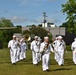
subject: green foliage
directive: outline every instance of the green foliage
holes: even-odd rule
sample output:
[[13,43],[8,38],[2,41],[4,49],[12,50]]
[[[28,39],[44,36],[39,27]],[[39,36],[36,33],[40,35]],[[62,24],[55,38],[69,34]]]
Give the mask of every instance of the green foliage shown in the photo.
[[42,24],[37,25],[40,27],[42,27]]
[[[18,27],[16,29],[8,30],[0,30],[0,39],[3,43],[7,43],[8,41],[12,39],[12,35],[15,33],[21,33],[22,29],[21,30],[22,27],[18,25],[19,26],[15,26]],[[11,20],[3,18],[1,18],[0,21],[0,27],[14,27],[13,22],[12,24]],[[5,46],[5,45],[4,44],[4,46]]]
[[14,32],[17,33],[22,33],[22,26],[18,25],[17,25],[15,30],[14,28]]
[[11,20],[3,18],[1,18],[0,21],[0,27],[13,27],[14,26],[12,22],[11,21]]
[[31,33],[32,34],[38,36],[40,36],[42,38],[45,36],[47,36],[48,32],[44,29],[40,27],[33,27],[29,28],[29,29]]
[[67,20],[68,18],[73,16],[73,14],[76,14],[76,0],[69,0],[64,4],[62,4],[62,12],[67,14]]
[[22,35],[23,33],[23,35],[28,34],[30,35],[32,33],[28,30],[24,30],[26,31],[23,31]]
[[71,51],[71,46],[69,45],[66,46],[67,51]]
[[72,33],[76,33],[76,29],[75,31],[76,27],[75,29],[76,25],[75,27],[76,23],[76,0],[69,0],[64,4],[62,4],[62,11],[64,14],[65,12],[67,16],[66,19],[67,22],[63,23],[62,26],[62,27],[66,27],[67,31]]
[[52,43],[52,34],[50,34],[48,35],[49,39],[49,42]]
[[4,31],[0,30],[0,40],[3,42],[7,42],[12,39],[11,35],[12,36],[14,32],[11,31],[13,30],[2,30]]
[[32,25],[28,25],[25,27],[36,27],[36,25],[34,24]]
[[[4,44],[4,42],[8,42],[11,38],[12,34],[13,36],[13,31],[11,30],[0,30],[0,39]],[[2,18],[0,20],[0,27],[14,27],[13,23],[8,19]]]
[[8,43],[3,43],[3,48],[7,48],[8,47]]

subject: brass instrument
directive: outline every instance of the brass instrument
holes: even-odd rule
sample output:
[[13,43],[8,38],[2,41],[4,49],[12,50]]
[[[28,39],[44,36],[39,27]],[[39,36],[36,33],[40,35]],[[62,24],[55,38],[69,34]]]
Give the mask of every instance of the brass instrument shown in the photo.
[[25,34],[24,37],[25,41],[30,41],[31,40],[31,36],[29,34]]

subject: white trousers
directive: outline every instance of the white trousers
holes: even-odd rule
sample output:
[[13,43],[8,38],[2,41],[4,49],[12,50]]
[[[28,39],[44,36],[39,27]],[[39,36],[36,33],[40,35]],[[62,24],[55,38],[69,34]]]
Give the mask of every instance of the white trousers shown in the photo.
[[37,58],[39,63],[41,60],[41,53],[37,53]]
[[76,50],[74,51],[73,52],[73,61],[75,65],[76,63]]
[[59,51],[58,54],[57,58],[59,66],[60,65],[64,65],[64,52]]
[[55,54],[54,60],[55,59],[57,63],[58,61],[58,52],[53,53]]
[[20,60],[22,60],[26,58],[26,51],[21,51],[20,54]]
[[42,67],[43,71],[47,71],[45,70],[49,69],[49,62],[50,54],[44,54],[42,57]]
[[21,60],[20,59],[20,48],[18,48],[17,53],[17,61]]
[[32,50],[32,55],[33,63],[34,65],[38,64],[38,63],[40,60],[40,54],[33,51]]
[[12,64],[17,62],[17,49],[13,49],[15,50],[10,50],[10,55]]

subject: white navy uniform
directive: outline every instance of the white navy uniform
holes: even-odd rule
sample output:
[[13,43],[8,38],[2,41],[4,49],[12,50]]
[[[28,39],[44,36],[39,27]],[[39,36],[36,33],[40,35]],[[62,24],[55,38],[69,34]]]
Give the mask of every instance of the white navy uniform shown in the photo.
[[45,51],[44,50],[44,49],[45,47],[48,43],[44,42],[42,44],[41,42],[40,50],[41,54],[43,51],[45,52],[43,53],[42,58],[42,67],[43,71],[45,71],[49,69],[49,64],[50,52],[51,51],[53,50],[51,45],[50,43],[48,47]]
[[32,52],[33,64],[35,65],[39,63],[37,62],[41,61],[39,59],[39,55],[40,45],[40,41],[38,41],[34,40],[33,42],[32,40],[31,47]]
[[16,40],[11,40],[10,42],[9,40],[8,47],[9,49],[10,47],[10,53],[12,65],[13,64],[17,62],[17,44]]
[[76,63],[76,39],[75,37],[75,41],[72,43],[71,48],[73,52],[73,61],[75,65]]
[[20,59],[20,43],[21,42],[17,41],[18,44],[17,49],[17,61],[21,60]]
[[57,41],[56,39],[53,43],[53,46],[55,55],[54,59],[55,59],[57,63],[58,61],[57,57],[58,57],[57,45]]
[[23,41],[20,45],[21,52],[20,53],[20,60],[22,60],[26,58],[26,51],[28,48],[27,44],[24,42]]
[[64,53],[65,47],[66,49],[65,42],[63,40],[61,41],[58,40],[57,43],[57,49],[58,57],[57,55],[58,64],[60,65],[64,65]]

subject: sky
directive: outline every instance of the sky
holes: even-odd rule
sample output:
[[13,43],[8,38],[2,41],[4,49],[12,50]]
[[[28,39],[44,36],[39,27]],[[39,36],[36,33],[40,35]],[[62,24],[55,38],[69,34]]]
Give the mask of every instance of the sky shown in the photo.
[[47,17],[46,18],[47,22],[56,23],[54,24],[58,26],[61,25],[64,21],[65,23],[66,16],[67,15],[65,15],[61,12],[62,8],[62,6],[60,6],[68,1],[66,0],[0,0],[0,18],[4,18],[9,19],[13,22],[14,25],[20,25],[25,26],[34,24],[37,25],[42,23],[43,21],[43,12],[46,12]]

